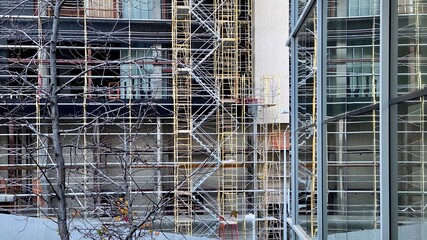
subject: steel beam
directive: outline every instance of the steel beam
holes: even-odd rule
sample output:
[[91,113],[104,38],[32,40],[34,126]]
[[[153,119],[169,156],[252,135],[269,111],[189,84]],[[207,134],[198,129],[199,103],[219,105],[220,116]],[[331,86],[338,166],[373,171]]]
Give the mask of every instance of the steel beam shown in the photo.
[[[293,220],[288,218],[287,221],[290,226],[291,226],[292,230],[300,240],[311,240],[313,239],[309,236],[307,234],[301,227],[302,226],[292,224],[292,222]],[[294,237],[293,239],[295,239]]]
[[296,22],[294,23],[296,24],[291,24],[291,29],[290,36],[286,43],[287,47],[291,45],[292,38],[295,38],[300,30],[303,24],[306,20],[309,14],[312,10],[316,2],[316,0],[309,0],[309,1],[306,5],[301,14],[301,16],[298,16],[298,5],[296,2],[296,15],[292,14],[291,22],[292,21]]

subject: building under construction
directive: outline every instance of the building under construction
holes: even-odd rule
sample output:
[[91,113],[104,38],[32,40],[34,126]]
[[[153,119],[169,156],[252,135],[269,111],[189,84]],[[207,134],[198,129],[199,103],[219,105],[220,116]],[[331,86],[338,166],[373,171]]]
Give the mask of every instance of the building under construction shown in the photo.
[[52,59],[55,55],[59,115],[62,150],[66,163],[66,192],[69,221],[88,222],[70,230],[113,237],[125,234],[127,226],[137,226],[146,234],[171,233],[195,237],[231,239],[283,239],[284,195],[284,160],[287,148],[286,135],[288,109],[286,105],[287,88],[285,40],[288,4],[278,1],[226,0],[65,0],[60,11],[59,32],[56,52],[50,49],[51,36],[54,29],[54,1],[30,0],[9,0],[0,2],[0,113],[0,208],[4,213],[55,219],[57,200],[54,186],[58,173],[52,150],[52,113],[50,107]]

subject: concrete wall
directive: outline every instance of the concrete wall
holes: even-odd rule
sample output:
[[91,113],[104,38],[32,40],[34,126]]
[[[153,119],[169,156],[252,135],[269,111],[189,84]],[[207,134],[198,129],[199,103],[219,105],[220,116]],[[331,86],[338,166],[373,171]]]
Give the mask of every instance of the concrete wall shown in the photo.
[[[56,223],[50,220],[46,219],[33,218],[13,215],[0,214],[0,239],[5,240],[20,240],[24,239],[39,240],[59,240],[60,238],[57,232],[57,227]],[[70,224],[70,240],[85,239],[95,239],[91,237],[85,237],[82,233],[78,233],[77,229],[85,230],[90,229],[95,229],[92,236],[97,237],[96,229],[101,229],[97,227],[101,223],[93,222],[82,222],[77,220]],[[155,231],[146,234],[138,239],[146,240],[150,239],[163,240],[169,239],[176,240],[181,240],[185,239],[190,240],[196,240],[209,239],[211,238],[206,238],[186,236],[168,233],[161,233],[157,236]]]
[[[254,48],[255,84],[259,94],[259,98],[264,98],[264,102],[271,101],[277,104],[268,109],[267,113],[262,114],[268,116],[264,121],[273,122],[289,123],[289,50],[285,44],[288,36],[289,28],[289,2],[284,0],[259,0],[254,2]],[[267,87],[265,94],[261,89]],[[267,82],[262,79],[269,79]]]

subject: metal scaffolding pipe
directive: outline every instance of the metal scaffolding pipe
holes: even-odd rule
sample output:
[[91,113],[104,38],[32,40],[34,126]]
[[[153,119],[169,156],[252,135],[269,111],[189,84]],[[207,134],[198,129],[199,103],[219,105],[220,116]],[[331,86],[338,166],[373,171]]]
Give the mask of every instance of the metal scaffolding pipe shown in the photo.
[[[162,163],[163,143],[162,134],[162,125],[161,118],[159,117],[157,117],[157,164],[161,165]],[[157,176],[156,183],[157,181],[157,203],[160,204],[162,197],[162,174],[160,169],[159,168],[156,172]]]

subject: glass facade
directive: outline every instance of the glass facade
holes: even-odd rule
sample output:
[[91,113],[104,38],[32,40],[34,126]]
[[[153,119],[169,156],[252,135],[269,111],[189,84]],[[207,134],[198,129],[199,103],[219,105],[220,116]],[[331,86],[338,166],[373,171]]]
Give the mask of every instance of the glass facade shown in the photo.
[[427,137],[425,106],[427,62],[427,0],[319,0],[315,1],[292,1],[290,46],[291,50],[291,149],[291,194],[288,211],[290,235],[293,240],[315,237],[319,239],[425,239],[427,235],[427,185],[426,159]]

